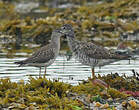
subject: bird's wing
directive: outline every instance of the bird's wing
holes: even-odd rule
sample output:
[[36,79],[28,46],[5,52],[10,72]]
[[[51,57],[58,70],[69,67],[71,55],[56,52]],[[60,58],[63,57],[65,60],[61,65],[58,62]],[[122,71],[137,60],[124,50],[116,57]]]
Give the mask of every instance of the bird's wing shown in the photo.
[[54,51],[54,47],[53,49],[50,44],[41,48],[37,51],[31,56],[27,59],[23,61],[25,62],[23,63],[43,63],[47,62],[55,57]]
[[81,51],[85,53],[83,54],[86,54],[88,57],[98,59],[124,59],[124,57],[115,53],[114,53],[103,47],[92,43],[82,42],[81,41],[81,45],[80,48],[81,46]]

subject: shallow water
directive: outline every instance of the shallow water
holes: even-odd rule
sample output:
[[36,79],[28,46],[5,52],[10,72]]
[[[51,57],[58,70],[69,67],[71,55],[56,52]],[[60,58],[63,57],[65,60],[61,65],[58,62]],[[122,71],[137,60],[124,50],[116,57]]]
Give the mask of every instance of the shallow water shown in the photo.
[[[87,77],[91,77],[91,68],[88,66],[82,65],[77,61],[73,58],[70,60],[68,62],[65,56],[59,56],[53,64],[47,68],[47,74],[46,78],[51,79],[58,79],[61,81],[72,84],[72,85],[76,85],[83,80],[85,80],[89,78]],[[26,57],[24,56],[24,57],[20,54],[19,53],[17,58],[17,56],[13,58],[6,58],[4,54],[0,54],[1,58],[0,59],[0,78],[4,78],[8,77],[12,79],[10,80],[17,82],[22,79],[26,81],[27,81],[30,76],[37,77],[39,76],[39,68],[33,67],[17,67],[19,66],[13,63],[16,61],[24,60]],[[111,63],[113,64],[106,65],[102,67],[101,68],[97,67],[95,69],[96,74],[107,75],[105,74],[116,73],[116,71],[120,75],[124,74],[124,73],[129,76],[133,74],[131,70],[133,69],[138,72],[139,72],[139,59],[135,59],[137,60],[130,60],[130,65],[128,60],[122,60],[117,62]],[[43,77],[44,68],[42,68],[42,74],[41,74]],[[20,57],[18,56],[21,55]],[[24,55],[24,53],[22,54]]]

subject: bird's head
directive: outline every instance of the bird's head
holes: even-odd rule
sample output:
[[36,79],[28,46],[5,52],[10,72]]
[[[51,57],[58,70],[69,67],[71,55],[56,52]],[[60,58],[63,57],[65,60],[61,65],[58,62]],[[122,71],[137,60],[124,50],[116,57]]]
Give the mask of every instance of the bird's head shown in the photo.
[[52,33],[52,34],[58,36],[56,37],[60,37],[64,34],[61,32],[61,29],[55,29]]
[[62,31],[60,31],[62,34],[67,36],[68,37],[74,37],[74,31],[72,27],[73,26],[69,24],[65,24],[59,29]]

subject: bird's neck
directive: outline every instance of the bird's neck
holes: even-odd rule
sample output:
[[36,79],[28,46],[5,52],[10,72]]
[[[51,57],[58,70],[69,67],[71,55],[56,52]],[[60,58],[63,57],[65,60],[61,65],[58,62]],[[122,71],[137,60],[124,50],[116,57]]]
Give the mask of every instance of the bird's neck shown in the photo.
[[74,39],[76,38],[73,38],[76,36],[70,37],[67,36],[68,44],[72,52],[73,51],[77,49],[75,48],[78,48],[76,44],[78,44],[76,42],[78,41]]
[[75,40],[75,38],[67,37],[68,43],[70,44],[74,42]]
[[60,48],[60,36],[57,35],[59,34],[53,33],[52,32],[51,43],[53,45],[55,45],[53,46],[59,50]]

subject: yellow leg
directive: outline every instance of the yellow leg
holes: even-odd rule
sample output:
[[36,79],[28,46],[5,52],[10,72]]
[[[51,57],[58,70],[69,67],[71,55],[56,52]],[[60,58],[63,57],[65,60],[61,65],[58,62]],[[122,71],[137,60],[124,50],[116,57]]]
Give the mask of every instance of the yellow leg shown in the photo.
[[46,75],[46,67],[45,67],[44,78]]
[[95,78],[95,75],[94,68],[92,68],[92,78]]

